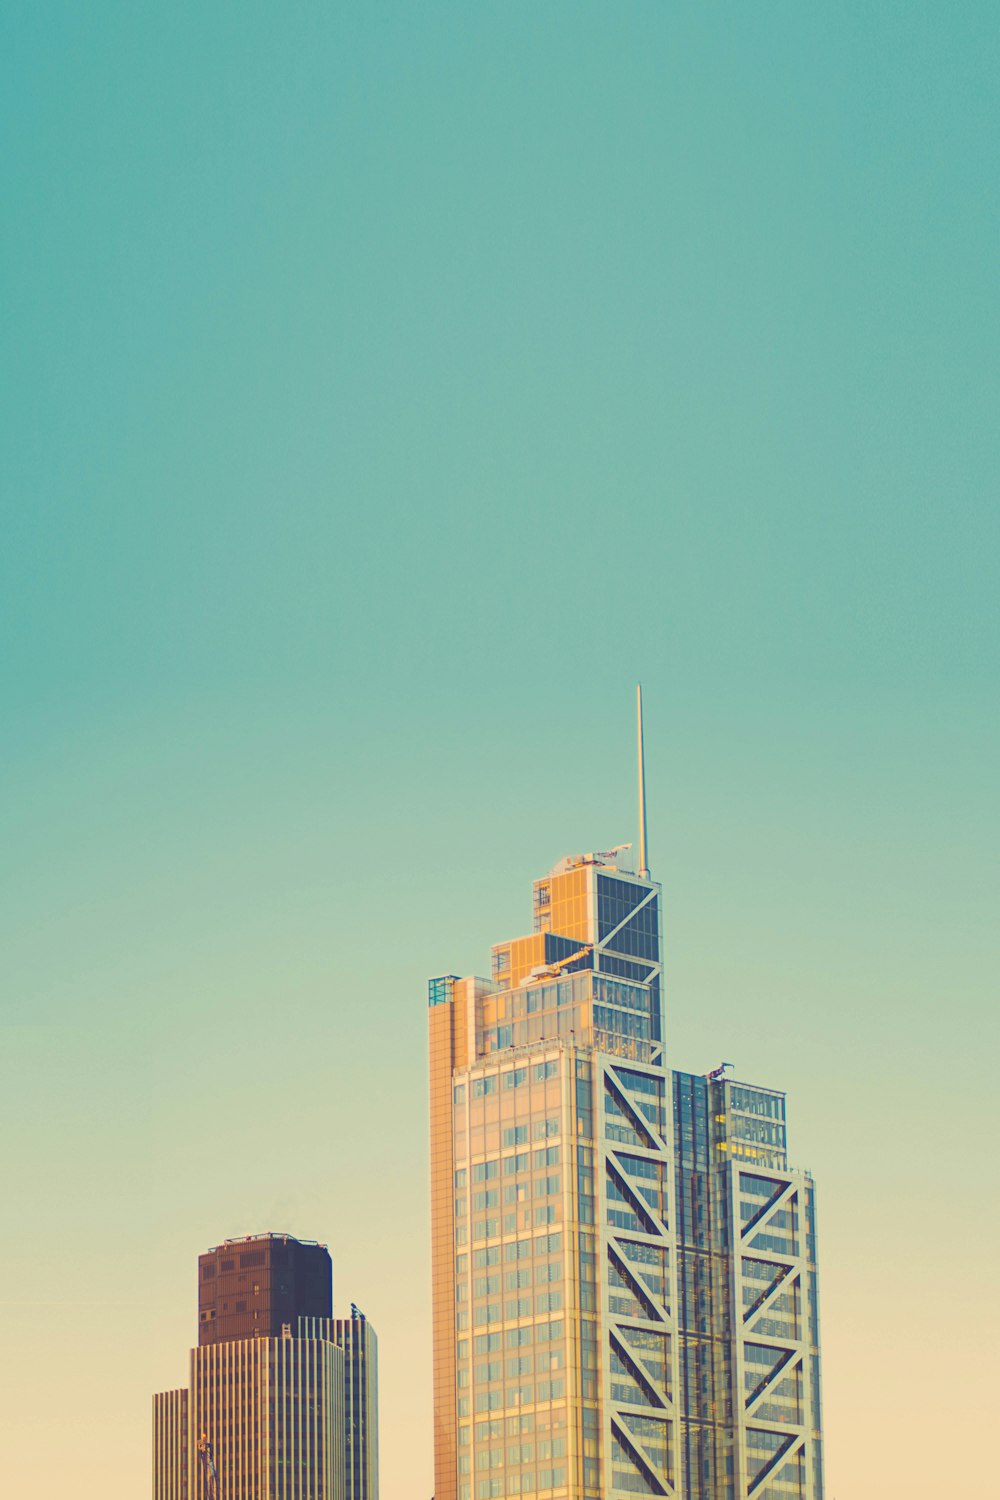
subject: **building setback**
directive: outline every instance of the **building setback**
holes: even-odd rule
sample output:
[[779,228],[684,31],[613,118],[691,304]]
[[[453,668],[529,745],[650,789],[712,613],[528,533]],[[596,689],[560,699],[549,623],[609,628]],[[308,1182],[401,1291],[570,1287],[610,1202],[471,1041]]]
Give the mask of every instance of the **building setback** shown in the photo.
[[[346,1469],[352,1447],[345,1401],[347,1383],[358,1384],[353,1362],[360,1357],[353,1346],[343,1346],[332,1317],[332,1268],[326,1247],[282,1235],[264,1234],[227,1242],[199,1257],[199,1345],[191,1351],[189,1388],[157,1394],[153,1401],[153,1500],[345,1500],[356,1492]],[[370,1363],[357,1400],[378,1393],[374,1332],[365,1343],[364,1356]],[[354,1416],[367,1438],[378,1430],[375,1407]],[[374,1486],[364,1493],[377,1500],[377,1466]],[[215,1492],[206,1459],[211,1455]]]
[[494,946],[490,980],[443,975],[429,985],[435,1500],[482,1500],[543,1495],[554,1500],[605,1500],[646,1495],[695,1500],[823,1500],[814,1190],[808,1173],[788,1167],[784,1095],[768,1088],[674,1071],[666,1065],[661,985],[660,888],[646,873],[634,875],[617,852],[567,859],[534,885],[534,933]]
[[187,1388],[158,1393],[153,1399],[153,1444],[154,1500],[188,1500],[188,1462],[189,1440],[188,1426],[189,1394]]

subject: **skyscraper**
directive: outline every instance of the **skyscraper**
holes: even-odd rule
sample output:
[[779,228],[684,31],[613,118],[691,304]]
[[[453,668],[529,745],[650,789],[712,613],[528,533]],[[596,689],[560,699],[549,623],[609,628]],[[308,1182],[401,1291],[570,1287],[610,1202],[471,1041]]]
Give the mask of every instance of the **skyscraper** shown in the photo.
[[345,1356],[345,1436],[346,1500],[378,1500],[379,1488],[378,1443],[378,1385],[377,1340],[372,1326],[356,1306],[352,1304],[351,1317],[333,1320],[332,1337]]
[[[325,1246],[283,1235],[265,1234],[228,1241],[198,1257],[198,1346],[191,1351],[189,1387],[157,1394],[153,1401],[153,1500],[361,1500],[377,1500],[377,1466],[374,1487],[360,1492],[347,1465],[362,1432],[366,1447],[377,1428],[377,1400],[376,1347],[373,1331],[353,1341],[344,1338],[339,1321],[332,1318],[332,1267]],[[352,1390],[350,1425],[344,1395],[348,1383]]]
[[661,985],[660,887],[647,876],[643,830],[639,875],[630,872],[623,850],[567,858],[533,886],[533,933],[493,947],[491,979],[440,977],[429,985],[435,1460],[435,1500],[498,1500],[509,1495],[589,1500],[645,1495],[707,1500],[823,1500],[814,1194],[811,1177],[787,1164],[784,1095],[769,1088],[674,1071],[666,1063]]

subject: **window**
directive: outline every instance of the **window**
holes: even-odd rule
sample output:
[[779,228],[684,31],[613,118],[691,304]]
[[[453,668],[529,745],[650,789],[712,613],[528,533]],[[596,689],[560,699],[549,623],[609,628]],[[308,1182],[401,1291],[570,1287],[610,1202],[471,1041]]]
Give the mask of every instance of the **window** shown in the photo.
[[504,1260],[508,1262],[525,1259],[530,1259],[532,1255],[532,1240],[518,1240],[507,1244],[504,1248]]
[[553,1311],[560,1311],[562,1307],[562,1293],[555,1291],[538,1294],[535,1303],[536,1312],[541,1313]]
[[531,1345],[534,1329],[530,1326],[507,1329],[505,1336],[505,1344],[508,1349]]

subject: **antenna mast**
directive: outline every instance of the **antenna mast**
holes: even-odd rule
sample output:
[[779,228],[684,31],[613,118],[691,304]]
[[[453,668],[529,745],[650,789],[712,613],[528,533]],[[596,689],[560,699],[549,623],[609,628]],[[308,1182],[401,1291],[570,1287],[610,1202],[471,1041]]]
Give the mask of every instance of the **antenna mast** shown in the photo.
[[639,877],[644,880],[650,876],[647,861],[647,837],[645,793],[644,746],[641,684],[637,684],[637,731],[638,753],[638,801],[639,823]]

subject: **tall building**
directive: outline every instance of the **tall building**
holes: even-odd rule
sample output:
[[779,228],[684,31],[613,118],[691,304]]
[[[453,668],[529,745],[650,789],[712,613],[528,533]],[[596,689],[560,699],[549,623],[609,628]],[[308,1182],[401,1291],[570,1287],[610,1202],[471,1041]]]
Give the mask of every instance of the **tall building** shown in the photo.
[[[153,1500],[345,1500],[361,1494],[348,1470],[348,1455],[357,1448],[356,1427],[367,1437],[378,1429],[375,1405],[359,1413],[358,1406],[377,1399],[376,1343],[373,1331],[353,1343],[344,1338],[332,1313],[332,1267],[327,1247],[283,1235],[263,1234],[226,1242],[198,1257],[198,1346],[191,1351],[189,1387],[162,1393],[153,1398]],[[364,1491],[366,1500],[377,1500],[377,1448],[374,1486]],[[348,1421],[346,1388],[352,1386],[352,1418]]]
[[634,874],[620,850],[569,858],[533,885],[533,933],[494,946],[490,979],[443,976],[429,985],[435,1500],[495,1500],[508,1496],[592,1500],[645,1495],[701,1500],[823,1500],[814,1191],[810,1175],[787,1165],[784,1094],[724,1077],[687,1075],[667,1066],[661,986],[660,888],[644,871]]
[[360,1310],[352,1304],[351,1317],[333,1320],[333,1340],[343,1350],[345,1361],[345,1424],[346,1500],[378,1500],[379,1485],[377,1416],[378,1398],[377,1340],[373,1328]]

